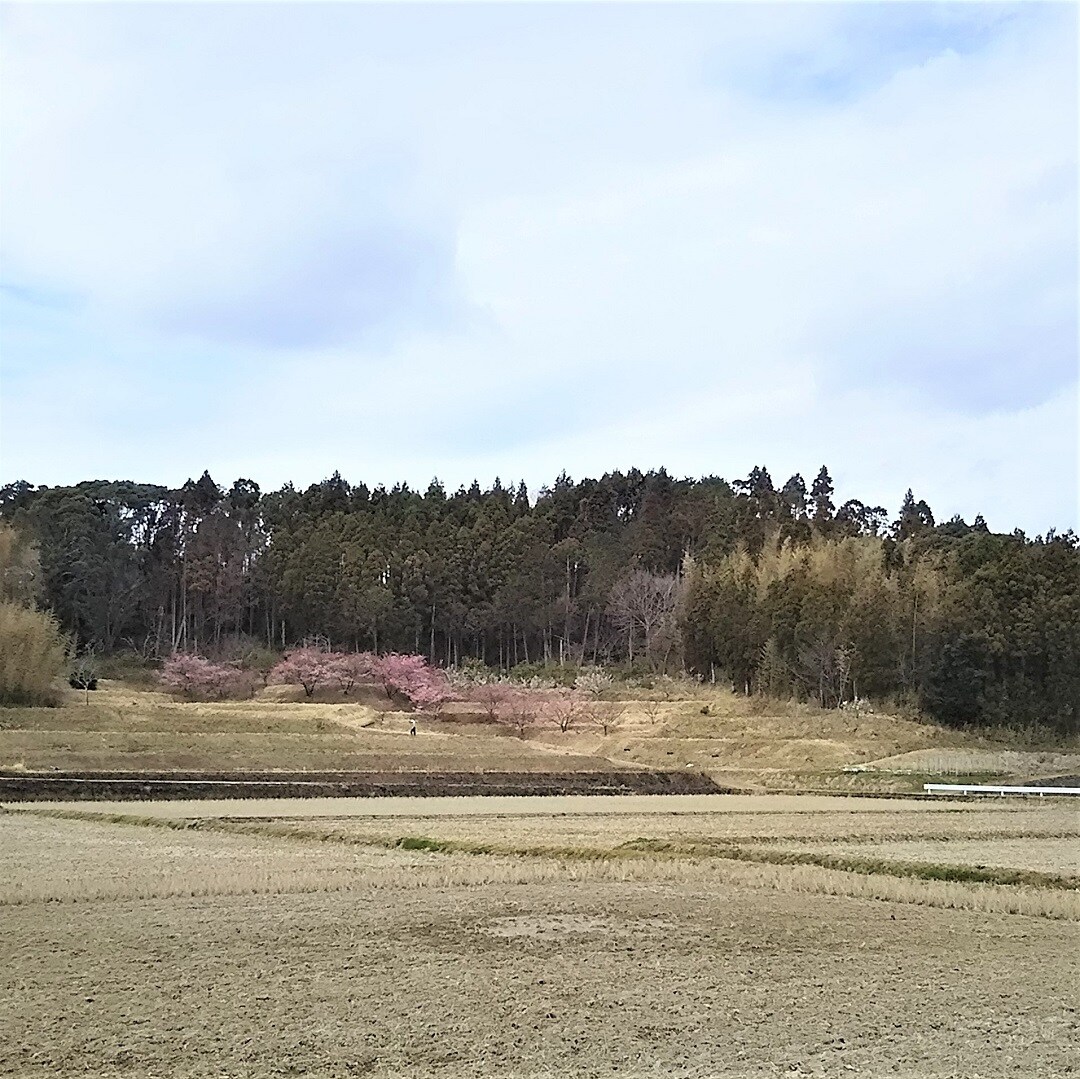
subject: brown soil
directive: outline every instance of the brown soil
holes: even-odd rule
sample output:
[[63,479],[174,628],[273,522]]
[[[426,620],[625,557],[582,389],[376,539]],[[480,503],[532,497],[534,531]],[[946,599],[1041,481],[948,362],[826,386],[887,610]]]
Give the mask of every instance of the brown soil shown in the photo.
[[236,799],[356,797],[433,797],[676,794],[716,794],[725,792],[706,776],[686,772],[620,771],[613,769],[597,772],[377,772],[361,773],[339,772],[87,772],[44,775],[18,772],[0,773],[0,799],[11,802],[59,799],[81,801],[143,801],[157,799]]
[[513,886],[501,894],[473,889],[104,902],[93,907],[35,905],[6,910],[0,987],[0,1073],[20,1076],[177,1077],[349,1076],[474,1077],[712,1077],[806,1075],[999,1077],[1063,1076],[1078,1065],[1078,929],[1024,918],[922,910],[864,901],[629,883]]
[[[1080,923],[1022,916],[935,909],[910,904],[764,889],[717,876],[709,861],[689,864],[683,880],[663,877],[671,863],[656,862],[656,877],[604,880],[557,861],[375,849],[339,843],[54,819],[21,810],[0,815],[0,1047],[0,1076],[204,1079],[294,1076],[436,1079],[549,1079],[572,1077],[723,1079],[788,1075],[973,1079],[1065,1076],[1080,1069]],[[821,813],[839,828],[854,821],[853,799],[759,798],[785,811],[731,814],[779,833],[798,833]],[[1055,824],[1045,806],[1004,810],[911,803],[903,818],[923,810],[937,828],[1027,820],[1034,829]],[[600,827],[638,828],[644,805],[673,805],[676,799],[632,799],[639,815],[593,814],[551,822],[598,840]],[[543,821],[535,815],[483,816],[476,798],[470,823],[493,838],[506,826],[543,841]],[[717,828],[724,814],[655,817],[647,835],[672,827]],[[885,802],[859,806],[884,832],[897,823]],[[566,799],[562,805],[607,803],[606,799]]]

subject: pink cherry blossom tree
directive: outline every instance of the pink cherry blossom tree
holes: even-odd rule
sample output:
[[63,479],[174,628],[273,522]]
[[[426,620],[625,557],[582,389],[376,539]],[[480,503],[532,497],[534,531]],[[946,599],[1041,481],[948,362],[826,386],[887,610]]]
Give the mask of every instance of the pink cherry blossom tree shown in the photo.
[[373,675],[383,686],[388,698],[392,697],[395,692],[407,697],[410,688],[424,681],[429,668],[424,656],[391,653],[374,658]]
[[413,682],[406,691],[406,695],[415,708],[437,717],[445,703],[452,699],[454,695],[448,682],[441,672],[429,668],[427,676]]
[[510,727],[518,734],[519,738],[524,738],[526,731],[536,723],[540,715],[541,699],[536,691],[518,685],[506,685],[506,692],[500,695],[497,706],[497,719],[500,724]]
[[370,653],[338,653],[329,653],[326,658],[329,677],[341,688],[343,695],[347,696],[357,683],[373,677],[375,657]]
[[514,692],[514,688],[504,682],[491,682],[472,686],[468,694],[468,699],[479,705],[482,709],[490,722],[499,722],[501,711],[505,706]]
[[191,699],[222,699],[227,697],[250,696],[253,689],[253,682],[250,673],[230,664],[217,664],[195,654],[176,653],[166,661],[159,677],[161,684],[170,690]]
[[280,684],[301,684],[307,697],[312,697],[318,685],[327,681],[332,677],[333,667],[332,654],[314,648],[307,647],[291,650],[271,671],[270,681]]
[[436,714],[447,701],[453,698],[452,689],[444,672],[430,666],[424,657],[419,655],[389,654],[372,659],[372,674],[383,686],[389,698],[395,693],[406,698],[413,707]]

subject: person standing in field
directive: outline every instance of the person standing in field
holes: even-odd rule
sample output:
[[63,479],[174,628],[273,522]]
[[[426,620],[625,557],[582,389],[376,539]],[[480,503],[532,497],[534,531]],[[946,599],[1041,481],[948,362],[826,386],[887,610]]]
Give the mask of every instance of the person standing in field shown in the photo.
[[410,728],[409,732],[411,736],[415,736],[417,733],[417,727],[415,718],[410,718]]

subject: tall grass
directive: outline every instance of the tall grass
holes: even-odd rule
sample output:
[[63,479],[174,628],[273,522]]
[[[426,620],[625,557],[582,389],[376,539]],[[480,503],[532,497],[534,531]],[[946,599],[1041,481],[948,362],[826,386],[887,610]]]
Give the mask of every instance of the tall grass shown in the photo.
[[0,706],[51,705],[60,700],[55,687],[56,680],[63,675],[66,665],[66,642],[58,624],[51,615],[11,602],[0,602]]

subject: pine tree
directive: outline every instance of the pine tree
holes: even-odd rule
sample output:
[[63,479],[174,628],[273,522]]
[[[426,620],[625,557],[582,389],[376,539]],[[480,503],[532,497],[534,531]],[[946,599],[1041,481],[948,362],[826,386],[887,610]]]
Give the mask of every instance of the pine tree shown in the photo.
[[835,508],[833,501],[834,489],[833,482],[825,464],[819,471],[812,485],[811,492],[811,500],[813,504],[812,519],[816,528],[824,533],[833,519]]
[[801,474],[796,473],[786,481],[781,491],[782,504],[786,506],[791,516],[797,520],[805,519],[807,507],[807,490],[805,482]]

